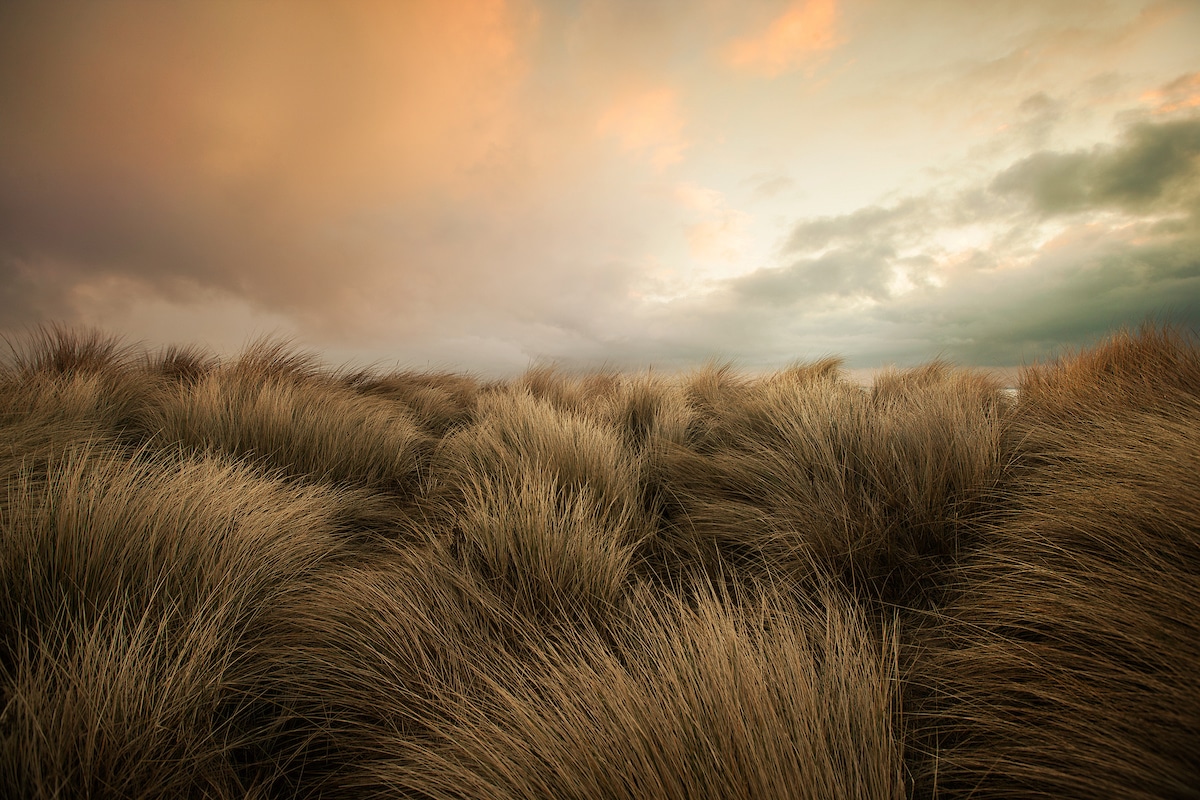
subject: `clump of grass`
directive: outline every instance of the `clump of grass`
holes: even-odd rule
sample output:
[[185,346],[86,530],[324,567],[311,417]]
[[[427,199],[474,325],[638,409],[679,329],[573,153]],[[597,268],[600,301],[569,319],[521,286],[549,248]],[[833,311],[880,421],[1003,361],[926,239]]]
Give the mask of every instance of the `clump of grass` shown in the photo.
[[146,354],[145,367],[148,373],[187,385],[193,385],[206,376],[212,373],[219,365],[219,359],[196,346],[185,346],[171,345],[163,348],[155,355]]
[[519,391],[480,399],[477,423],[448,437],[439,448],[430,471],[432,504],[441,528],[450,534],[443,540],[468,569],[490,585],[504,585],[505,597],[529,614],[603,614],[608,607],[620,603],[638,540],[646,531],[639,497],[637,461],[627,452],[616,433],[579,414],[566,411],[526,393]]
[[0,475],[9,480],[23,464],[43,462],[71,448],[90,442],[118,443],[135,423],[138,410],[143,408],[153,387],[153,378],[135,367],[132,348],[122,345],[119,339],[90,329],[78,332],[66,328],[53,326],[37,328],[21,346],[11,345],[13,357],[0,373]]
[[0,773],[15,796],[58,796],[62,794],[188,794],[200,790],[218,796],[241,796],[247,789],[236,767],[237,754],[255,738],[240,711],[254,703],[240,693],[254,681],[255,627],[292,583],[344,550],[344,522],[359,498],[316,487],[292,487],[221,459],[127,458],[110,448],[92,446],[67,451],[43,473],[25,467],[10,479],[0,511],[0,625],[5,706],[0,721]]
[[277,633],[279,668],[266,690],[289,715],[272,748],[287,762],[304,764],[278,792],[335,797],[382,793],[431,797],[904,797],[902,747],[899,734],[895,628],[875,630],[853,603],[834,594],[801,602],[780,594],[761,599],[750,614],[743,604],[698,588],[694,605],[642,584],[635,600],[604,633],[593,627],[560,628],[553,637],[439,554],[409,550],[332,578],[296,596]]
[[689,385],[696,417],[685,445],[668,448],[659,461],[663,483],[671,487],[669,516],[677,542],[708,543],[712,556],[748,565],[761,564],[801,580],[813,575],[836,576],[873,596],[913,603],[943,561],[954,554],[962,531],[983,508],[1000,468],[999,430],[1005,404],[998,386],[979,375],[961,374],[936,365],[908,374],[885,375],[871,394],[841,377],[833,361],[793,369],[754,384],[732,378],[725,369],[705,370]]
[[400,404],[434,437],[441,438],[470,422],[480,388],[478,381],[468,376],[449,373],[427,373],[405,372],[390,374],[378,374],[365,369],[346,374],[342,379],[344,384],[360,393],[386,398]]
[[405,496],[412,494],[432,442],[405,410],[383,399],[359,394],[317,373],[309,360],[258,347],[253,349],[229,367],[210,371],[191,383],[173,384],[163,389],[157,401],[146,408],[139,422],[149,445],[156,448],[181,447],[192,452],[216,450],[292,476],[374,488]]
[[121,338],[108,335],[97,329],[75,329],[56,324],[38,326],[31,330],[22,342],[9,344],[11,367],[24,376],[39,374],[66,375],[83,373],[106,374],[123,370],[128,364],[134,348],[122,343]]
[[1200,735],[1200,539],[1200,354],[1184,337],[1170,332],[1143,331],[1138,336],[1123,332],[1086,354],[1025,370],[1005,447],[1011,462],[1002,484],[1003,510],[955,564],[952,599],[921,638],[921,655],[911,666],[913,685],[926,688],[916,718],[925,734],[921,786],[951,795],[972,791],[974,796],[1134,797],[1193,796],[1200,781],[1195,754]]
[[582,634],[570,641],[542,645],[510,675],[483,668],[477,672],[478,690],[456,701],[412,765],[379,769],[377,777],[400,790],[440,798],[468,795],[486,797],[724,797],[731,798],[904,797],[902,749],[895,735],[895,639],[890,631],[875,632],[843,597],[806,605],[777,596],[764,600],[755,616],[744,612],[741,605],[700,588],[694,606],[654,592],[638,597],[613,644]]
[[397,791],[394,782],[379,778],[382,773],[413,769],[435,736],[434,731],[450,718],[451,709],[476,693],[479,672],[501,676],[514,671],[523,642],[540,638],[540,631],[476,578],[463,570],[440,548],[395,547],[372,558],[319,574],[295,586],[268,627],[258,651],[267,664],[256,691],[276,710],[270,725],[260,728],[255,772],[271,782],[274,792],[283,796],[353,797]]
[[647,374],[626,379],[605,403],[595,403],[593,413],[601,420],[613,427],[621,434],[629,448],[649,460],[665,445],[686,445],[696,414],[680,384]]

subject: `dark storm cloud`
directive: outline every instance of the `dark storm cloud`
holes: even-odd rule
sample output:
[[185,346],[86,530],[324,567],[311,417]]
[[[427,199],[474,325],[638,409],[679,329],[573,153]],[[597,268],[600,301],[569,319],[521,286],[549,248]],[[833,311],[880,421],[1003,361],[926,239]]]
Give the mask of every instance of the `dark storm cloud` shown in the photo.
[[1200,117],[1132,122],[1115,144],[1076,152],[1042,152],[1029,157],[1001,172],[989,186],[994,193],[1024,200],[1030,217],[1049,218],[1072,213],[1089,220],[1089,212],[1121,213],[1122,226],[1067,234],[1040,254],[1019,281],[1006,286],[993,278],[974,300],[950,305],[958,311],[945,320],[945,330],[958,330],[962,340],[974,343],[962,351],[973,356],[1014,359],[1055,342],[1085,342],[1116,326],[1158,318],[1200,328]]
[[1194,195],[1200,185],[1200,118],[1156,124],[1143,123],[1134,127],[1123,147],[1118,147],[1102,165],[1097,178],[1095,196],[1098,202],[1111,202],[1133,210],[1146,208],[1161,200],[1171,201],[1173,193],[1180,191]]
[[1135,325],[1149,318],[1200,327],[1200,241],[1169,239],[1149,244],[1136,244],[1126,235],[1110,233],[1076,241],[1044,254],[1017,275],[1001,272],[967,274],[946,286],[940,298],[916,297],[913,302],[877,313],[880,320],[914,332],[949,357],[966,363],[1017,364],[1038,358],[1057,346],[1090,342],[1121,325]]
[[1045,214],[1060,214],[1092,208],[1111,208],[1135,212],[1147,211],[1162,205],[1178,205],[1190,195],[1194,198],[1200,178],[1200,119],[1181,119],[1161,123],[1141,122],[1129,129],[1118,144],[1086,151],[1037,153],[1022,160],[997,175],[991,186],[996,193],[1025,195],[1037,210]]

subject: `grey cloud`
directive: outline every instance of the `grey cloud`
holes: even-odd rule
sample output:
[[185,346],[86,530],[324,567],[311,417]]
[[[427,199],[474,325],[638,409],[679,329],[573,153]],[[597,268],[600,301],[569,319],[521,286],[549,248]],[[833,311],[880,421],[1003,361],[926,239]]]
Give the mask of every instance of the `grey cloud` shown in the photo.
[[1047,357],[1059,346],[1084,346],[1121,325],[1136,325],[1148,319],[1174,322],[1200,329],[1200,237],[1163,237],[1152,244],[1138,245],[1124,233],[1061,252],[1049,251],[1022,270],[990,270],[995,254],[983,254],[977,267],[960,270],[943,288],[922,287],[903,296],[887,297],[871,309],[833,312],[823,303],[778,305],[763,297],[747,298],[736,313],[714,311],[714,315],[758,329],[788,331],[781,341],[799,342],[809,354],[834,353],[846,357],[848,367],[878,366],[883,363],[916,364],[937,356],[965,365],[1013,366]]
[[1094,208],[1112,208],[1136,212],[1145,211],[1162,204],[1178,204],[1189,199],[1186,194],[1195,193],[1200,177],[1200,117],[1157,123],[1143,122],[1130,127],[1117,145],[1067,153],[1040,152],[1021,160],[996,176],[990,188],[997,193],[1024,196],[1043,214],[1052,215]]
[[1200,153],[1200,119],[1183,119],[1156,125],[1147,123],[1137,125],[1132,131],[1125,146],[1117,149],[1101,167],[1096,189],[1100,199],[1110,199],[1128,208],[1139,208],[1149,204],[1184,184],[1194,192],[1200,175],[1200,164],[1196,161]]
[[62,319],[67,317],[69,309],[58,276],[46,275],[50,270],[45,266],[35,266],[13,256],[0,256],[0,323],[5,327],[16,329],[35,325],[47,319]]
[[770,306],[788,306],[804,301],[813,301],[825,296],[848,297],[864,296],[880,299],[887,295],[886,284],[890,277],[890,262],[895,256],[895,251],[887,245],[869,245],[835,250],[815,258],[801,259],[786,267],[771,269],[760,269],[732,281],[730,287],[734,293],[750,302]]
[[820,250],[833,244],[861,242],[865,239],[880,237],[896,238],[898,234],[911,230],[925,209],[926,201],[921,198],[909,198],[893,206],[873,206],[861,209],[850,214],[803,221],[795,226],[782,249],[784,253],[793,253]]
[[1027,157],[998,175],[991,184],[991,190],[1001,194],[1022,194],[1027,196],[1041,212],[1051,214],[1072,211],[1084,208],[1088,203],[1090,191],[1092,158],[1086,153],[1063,153],[1043,152]]
[[751,194],[757,198],[768,199],[776,196],[795,187],[796,183],[792,178],[785,174],[772,174],[768,173],[751,176],[744,183],[752,186]]
[[1060,106],[1049,95],[1044,92],[1038,92],[1029,96],[1023,100],[1018,108],[1019,111],[1030,116],[1042,116],[1049,112],[1053,111]]
[[1091,342],[1120,325],[1135,325],[1148,319],[1200,327],[1200,257],[1195,238],[1189,243],[1169,242],[1141,247],[1120,241],[1104,242],[1089,252],[1043,257],[1021,276],[977,275],[950,290],[934,305],[906,308],[897,317],[904,327],[921,331],[922,338],[937,345],[950,357],[967,363],[1016,364],[1037,359],[1065,344],[1077,346]]
[[1018,136],[1028,145],[1034,147],[1042,147],[1055,127],[1063,118],[1066,108],[1065,103],[1050,96],[1044,92],[1038,92],[1025,98],[1017,108],[1017,117],[1015,121]]

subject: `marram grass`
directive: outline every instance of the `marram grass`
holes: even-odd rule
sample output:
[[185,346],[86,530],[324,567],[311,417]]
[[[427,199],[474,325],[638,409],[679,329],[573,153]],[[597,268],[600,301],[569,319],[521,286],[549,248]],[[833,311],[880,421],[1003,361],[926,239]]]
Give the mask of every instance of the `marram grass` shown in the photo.
[[880,376],[869,390],[848,381],[832,359],[752,379],[716,364],[685,376],[564,374],[540,367],[509,383],[485,383],[463,375],[334,371],[280,344],[260,343],[228,362],[187,347],[144,353],[98,333],[45,328],[18,346],[0,373],[0,792],[5,797],[228,797],[601,798],[1200,797],[1200,349],[1187,333],[1147,328],[1024,371],[1016,399],[985,375],[936,363]]

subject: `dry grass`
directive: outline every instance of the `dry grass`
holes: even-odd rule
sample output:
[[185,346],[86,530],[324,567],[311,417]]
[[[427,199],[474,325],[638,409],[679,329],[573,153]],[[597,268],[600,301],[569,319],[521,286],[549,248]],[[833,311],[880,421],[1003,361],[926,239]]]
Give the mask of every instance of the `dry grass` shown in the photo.
[[1006,434],[1011,463],[1002,487],[1003,507],[972,545],[961,553],[950,576],[954,591],[942,614],[921,636],[921,655],[913,660],[911,681],[929,691],[913,712],[925,736],[922,747],[936,756],[926,764],[922,785],[949,795],[973,790],[977,796],[1180,797],[1200,795],[1200,564],[1200,353],[1192,340],[1170,331],[1143,330],[1137,335],[1122,333],[1094,350],[1024,372],[1019,403]]
[[0,795],[36,797],[717,797],[1200,796],[1200,714],[1200,348],[1180,332],[1147,329],[1025,371],[1017,400],[985,376],[938,363],[881,376],[870,390],[846,380],[833,359],[751,380],[717,364],[688,375],[570,375],[539,366],[513,382],[485,384],[463,375],[332,371],[281,343],[260,342],[226,363],[187,346],[145,353],[97,333],[45,328],[14,350],[0,378]]

